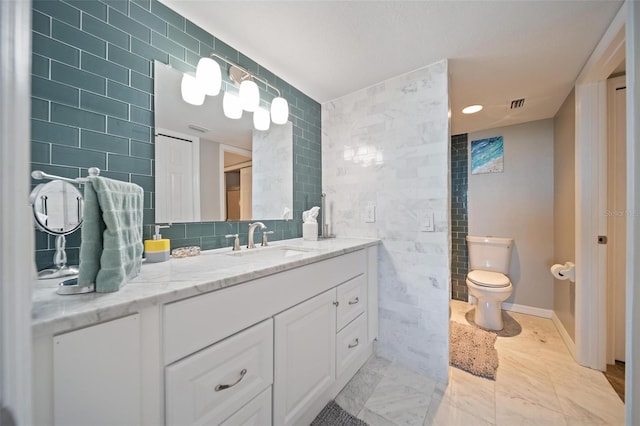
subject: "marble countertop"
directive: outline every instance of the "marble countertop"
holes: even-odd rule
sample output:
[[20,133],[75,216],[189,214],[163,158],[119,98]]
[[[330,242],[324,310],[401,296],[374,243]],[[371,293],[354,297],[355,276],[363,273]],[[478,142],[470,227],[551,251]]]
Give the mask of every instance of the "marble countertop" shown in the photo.
[[325,240],[311,241],[296,239],[273,242],[269,246],[248,250],[244,246],[240,252],[233,252],[228,248],[204,251],[198,256],[175,259],[160,263],[143,263],[140,274],[115,293],[93,293],[74,295],[57,295],[55,291],[61,279],[35,281],[33,291],[32,329],[34,336],[56,334],[124,316],[150,306],[163,304],[220,289],[327,259],[378,244],[380,240],[359,238],[334,238]]

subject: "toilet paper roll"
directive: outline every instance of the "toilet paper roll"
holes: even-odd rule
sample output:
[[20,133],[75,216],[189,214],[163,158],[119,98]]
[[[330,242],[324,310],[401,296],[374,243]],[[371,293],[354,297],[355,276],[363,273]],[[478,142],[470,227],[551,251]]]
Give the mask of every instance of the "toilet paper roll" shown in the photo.
[[550,269],[551,273],[556,279],[561,280],[565,280],[569,278],[566,274],[567,269],[565,265],[559,264],[554,264]]
[[557,264],[553,265],[550,269],[551,272],[554,277],[559,280],[570,280],[571,282],[575,282],[575,263],[568,261],[563,265]]

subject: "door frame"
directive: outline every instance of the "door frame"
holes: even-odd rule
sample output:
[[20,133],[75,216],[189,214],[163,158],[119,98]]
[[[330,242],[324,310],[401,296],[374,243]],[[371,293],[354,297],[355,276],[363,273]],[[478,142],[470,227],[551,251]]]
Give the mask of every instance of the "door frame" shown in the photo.
[[[640,177],[640,149],[636,148],[640,140],[640,124],[636,120],[640,111],[640,56],[637,52],[640,48],[640,4],[635,1],[627,1],[628,14],[626,27],[627,107],[627,209],[634,213],[627,218],[627,259],[626,272],[627,276],[626,303],[626,358],[630,360],[640,359],[640,338],[637,333],[640,329],[640,309],[634,308],[640,306],[640,291],[636,291],[637,283],[640,279],[640,266],[637,262],[640,252],[640,196],[637,182]],[[627,425],[640,424],[640,370],[635,363],[629,362],[626,367],[625,388],[625,412]]]
[[2,235],[0,242],[0,365],[0,424],[32,424],[32,381],[31,288],[35,277],[33,216],[29,207],[30,179],[30,131],[31,77],[31,0],[19,1],[0,1],[0,91],[3,95],[0,104],[0,199],[3,205],[0,215],[0,227]]
[[601,370],[606,370],[607,326],[606,271],[606,245],[598,244],[597,237],[606,234],[606,204],[607,200],[606,179],[607,107],[606,80],[625,57],[625,26],[627,15],[627,6],[623,4],[578,77],[575,87],[576,99],[576,142],[575,147],[576,179],[576,239],[575,243],[576,263],[575,338],[575,352],[577,362],[588,367]]
[[[608,202],[606,210],[607,222],[607,257],[606,270],[607,278],[606,282],[607,312],[607,348],[606,363],[611,366],[617,360],[625,361],[626,357],[624,350],[625,337],[617,334],[620,325],[624,325],[624,316],[620,322],[619,314],[625,315],[626,287],[626,255],[626,197],[626,129],[618,131],[615,119],[621,117],[620,111],[616,111],[616,98],[619,88],[626,87],[626,77],[622,75],[607,79],[607,95],[608,101],[607,122],[607,198]],[[625,135],[625,145],[621,146],[619,137]],[[621,100],[626,100],[626,89]],[[615,204],[624,201],[624,205]],[[619,309],[621,302],[624,309]],[[624,147],[625,152],[618,151]],[[622,168],[620,162],[624,163]]]

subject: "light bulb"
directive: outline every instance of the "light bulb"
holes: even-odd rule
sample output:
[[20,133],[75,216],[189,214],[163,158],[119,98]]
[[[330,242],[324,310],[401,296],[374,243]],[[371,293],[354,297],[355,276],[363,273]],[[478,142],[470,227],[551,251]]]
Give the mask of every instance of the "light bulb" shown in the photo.
[[277,97],[272,100],[271,106],[271,119],[274,123],[279,125],[284,124],[288,121],[289,109],[286,99],[281,97]]
[[483,106],[479,104],[475,105],[471,105],[464,108],[463,107],[462,113],[467,114],[471,114],[476,113],[482,110],[483,108]]
[[234,94],[229,92],[225,92],[223,100],[223,109],[225,116],[231,119],[241,119],[243,111],[241,106],[239,97]]
[[183,100],[188,103],[194,105],[198,106],[203,104],[205,98],[205,94],[202,90],[193,74],[184,73],[181,84],[181,92]]
[[219,64],[214,60],[210,58],[201,58],[198,63],[196,71],[196,79],[202,90],[206,95],[215,96],[219,94],[222,82],[221,70]]
[[270,125],[270,118],[269,113],[266,109],[262,108],[258,108],[253,114],[253,118],[254,126],[257,130],[261,131],[265,131],[269,129]]
[[249,80],[245,80],[241,82],[239,90],[239,95],[242,108],[247,111],[252,112],[256,110],[259,106],[260,99],[259,90],[257,84],[253,81]]

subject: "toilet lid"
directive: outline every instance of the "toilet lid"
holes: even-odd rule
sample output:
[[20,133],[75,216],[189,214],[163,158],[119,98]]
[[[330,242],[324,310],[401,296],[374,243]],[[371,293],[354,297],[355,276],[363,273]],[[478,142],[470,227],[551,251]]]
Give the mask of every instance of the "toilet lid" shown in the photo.
[[475,284],[480,286],[493,287],[504,287],[509,286],[510,282],[508,277],[501,273],[489,271],[479,270],[475,270],[470,272],[467,276],[471,282]]

